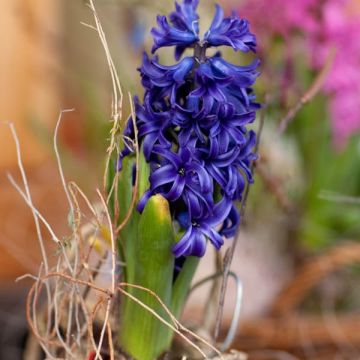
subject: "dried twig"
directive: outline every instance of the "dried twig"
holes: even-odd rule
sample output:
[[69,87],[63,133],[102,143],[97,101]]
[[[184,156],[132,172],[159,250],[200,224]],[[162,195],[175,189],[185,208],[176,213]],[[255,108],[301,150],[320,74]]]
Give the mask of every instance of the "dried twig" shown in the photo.
[[55,154],[56,156],[60,177],[66,197],[68,201],[70,208],[71,212],[71,216],[73,216],[74,210],[73,204],[68,190],[67,188],[67,184],[65,179],[64,172],[62,166],[61,159],[58,148],[58,143],[57,141],[58,133],[62,118],[65,113],[73,112],[75,110],[73,109],[64,109],[66,110],[61,110],[55,128],[53,141]]
[[281,209],[286,213],[292,213],[294,209],[294,206],[285,192],[283,188],[281,180],[271,175],[264,165],[261,160],[256,163],[255,171],[259,175],[263,182],[265,187],[274,195],[277,202]]
[[[23,197],[29,205],[31,209],[35,224],[39,243],[42,255],[43,262],[45,267],[45,271],[48,271],[49,267],[48,262],[44,241],[41,230],[40,225],[39,218],[39,213],[35,209],[32,202],[32,198],[25,170],[23,165],[21,149],[19,139],[15,127],[13,123],[6,123],[9,127],[11,131],[14,142],[16,147],[16,151],[18,163],[18,167],[20,171],[25,191],[21,191]],[[13,179],[9,173],[7,177]],[[16,181],[11,181],[14,186]],[[21,189],[17,184],[16,188]]]
[[329,54],[327,59],[322,69],[317,76],[314,81],[309,88],[295,105],[295,106],[290,109],[287,113],[280,121],[278,127],[278,131],[280,134],[284,132],[290,123],[301,109],[305,105],[313,99],[321,90],[328,75],[332,68],[333,62],[336,54],[336,50],[332,49]]
[[134,136],[135,138],[134,143],[136,158],[136,165],[135,184],[133,190],[132,196],[132,200],[130,206],[124,219],[121,224],[117,227],[116,232],[117,233],[119,233],[129,221],[137,200],[138,191],[139,173],[140,159],[139,154],[138,131],[136,123],[136,118],[132,99],[130,93],[128,94],[131,107],[131,114],[133,123],[134,131]]
[[[206,359],[206,354],[193,342],[180,332],[183,331],[189,334],[209,347],[218,354],[221,359],[222,359],[221,353],[212,345],[185,327],[172,315],[170,311],[157,295],[150,290],[143,287],[126,283],[121,283],[117,285],[116,290],[120,292],[134,301],[153,315],[165,325],[169,327],[199,352]],[[155,311],[134,296],[123,289],[125,287],[133,287],[147,292],[156,298],[167,313],[168,313],[174,324],[170,323],[162,317]],[[68,281],[74,284],[87,286],[107,296],[108,299],[113,298],[115,294],[108,290],[95,285],[87,281],[75,278],[69,275],[54,272],[46,275],[38,279],[41,283],[46,281],[48,279],[57,277]],[[31,288],[27,300],[27,316],[30,326],[36,337],[40,340],[45,340],[38,332],[36,328],[34,327],[31,314],[31,305],[33,302],[37,303],[38,295],[33,298],[37,283],[35,283]],[[97,357],[100,355],[102,339],[101,337],[99,344],[96,348],[97,353]],[[60,341],[47,341],[50,343],[56,345],[65,345]],[[105,323],[108,324],[108,319],[105,319]],[[109,313],[108,308],[105,313]],[[108,307],[110,302],[108,301]]]
[[[44,267],[45,273],[49,272],[49,266],[43,237],[40,225],[39,217],[39,213],[34,207],[30,190],[25,170],[23,165],[21,149],[19,139],[17,135],[16,129],[13,123],[5,123],[9,126],[16,148],[18,167],[20,171],[25,192],[22,192],[24,198],[28,204],[31,210],[35,225],[39,244],[42,256]],[[48,284],[46,284],[46,291],[49,304],[51,300],[51,293],[50,288]],[[7,175],[10,181],[19,191],[20,187],[16,183],[9,173]],[[46,330],[48,335],[50,329],[50,320],[48,321]],[[50,309],[48,315],[49,319],[50,319]],[[40,271],[42,268],[40,266]],[[36,325],[36,319],[35,322]]]
[[[116,258],[115,243],[115,239],[111,219],[106,203],[99,190],[97,192],[103,205],[106,215],[110,232],[111,241],[112,261],[112,270],[111,274],[112,274],[111,290],[112,294],[115,294],[116,284]],[[106,311],[105,315],[104,324],[101,333],[98,348],[95,359],[96,360],[100,357],[100,353],[102,346],[102,344],[108,324],[109,320],[111,305],[111,301],[114,296],[109,296],[107,303]]]
[[[223,316],[223,310],[225,301],[225,297],[227,288],[227,284],[233,258],[240,234],[240,225],[238,228],[230,248],[229,248],[225,254],[223,262],[224,266],[223,273],[223,278],[220,293],[219,305],[217,315],[214,333],[214,338],[215,340],[219,337],[220,328]],[[262,133],[265,121],[265,116],[266,104],[265,102],[264,108],[261,114],[260,119],[259,128],[257,134],[257,140],[254,151],[256,153],[258,153]],[[246,206],[250,188],[250,184],[248,184],[245,190],[241,204],[240,215],[240,219],[244,218]],[[254,173],[254,161],[251,165],[251,172]]]
[[276,315],[282,315],[290,313],[304,298],[308,291],[312,288],[322,279],[330,273],[338,269],[360,261],[360,244],[356,242],[345,242],[335,247],[325,254],[321,255],[315,259],[307,262],[298,272],[295,278],[285,287],[272,307],[271,314]]
[[107,324],[108,340],[109,344],[110,356],[110,360],[114,360],[115,358],[114,352],[114,348],[112,336],[112,331],[110,323],[110,321],[108,321]]
[[279,350],[254,350],[256,351],[251,351],[249,355],[252,357],[267,359],[272,358],[270,359],[283,360],[300,360],[299,358],[294,356],[287,352]]
[[[45,218],[33,204],[30,198],[27,197],[26,192],[23,191],[20,186],[9,172],[7,175],[8,179],[13,186],[21,196],[24,200],[25,202],[33,212],[35,215],[38,221],[40,220],[45,226],[51,236],[53,241],[58,244],[61,244],[61,242],[50,225]],[[43,242],[41,246],[43,246],[45,251],[45,246]],[[48,262],[46,259],[46,264],[48,264]],[[47,255],[45,257],[47,260]]]
[[[88,6],[92,11],[94,17],[96,28],[98,34],[104,50],[110,73],[112,82],[113,99],[112,108],[112,114],[113,126],[110,133],[110,144],[108,150],[107,149],[108,157],[106,163],[106,167],[103,182],[104,190],[106,187],[106,185],[109,168],[110,160],[112,154],[116,148],[116,138],[119,132],[120,128],[120,121],[122,117],[122,112],[123,94],[119,79],[111,54],[107,41],[106,36],[104,32],[97,12],[93,0],[89,0]],[[91,28],[95,29],[92,25]]]

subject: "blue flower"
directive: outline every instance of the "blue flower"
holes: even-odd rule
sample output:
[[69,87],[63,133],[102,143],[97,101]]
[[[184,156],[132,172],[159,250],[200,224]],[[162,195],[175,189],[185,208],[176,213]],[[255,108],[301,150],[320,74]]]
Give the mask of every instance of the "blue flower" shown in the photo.
[[256,38],[249,30],[249,24],[247,20],[239,18],[239,16],[234,12],[231,17],[224,18],[224,14],[222,8],[218,5],[216,5],[216,13],[210,28],[206,33],[204,39],[209,46],[221,46],[223,45],[232,46],[234,50],[239,50],[243,52],[255,51],[256,47]]
[[144,99],[144,106],[140,105],[137,99],[135,101],[135,107],[137,118],[137,125],[140,139],[143,139],[143,149],[145,157],[149,162],[155,144],[159,144],[166,148],[171,148],[171,142],[167,138],[165,134],[166,129],[170,126],[171,122],[171,112],[167,111],[157,112],[152,108],[150,94],[147,94]]
[[236,146],[230,150],[225,153],[210,156],[205,162],[205,168],[217,183],[224,194],[229,197],[233,199],[236,189],[242,192],[245,186],[245,181],[242,175],[237,167],[234,162],[239,155],[240,151],[239,147]]
[[150,189],[145,193],[138,206],[138,210],[142,211],[148,198],[154,194],[162,194],[169,202],[174,202],[182,196],[191,213],[197,216],[203,215],[205,209],[211,209],[212,205],[212,198],[211,196],[213,189],[212,179],[205,170],[202,163],[192,156],[192,151],[188,148],[181,148],[177,154],[160,146],[155,146],[152,153],[160,156],[160,161],[161,165],[154,170],[150,176]]
[[208,124],[216,120],[216,115],[206,113],[204,109],[200,110],[200,98],[190,95],[187,100],[186,108],[182,107],[177,104],[175,106],[175,110],[174,115],[172,121],[174,126],[178,126],[182,129],[179,133],[178,138],[180,146],[186,146],[189,142],[194,136],[202,143],[206,143],[207,139],[208,131]]
[[257,59],[250,64],[246,66],[238,66],[231,64],[222,58],[220,53],[209,59],[209,61],[211,64],[214,74],[220,76],[225,76],[232,77],[235,83],[240,84],[244,88],[252,86],[255,82],[260,73],[256,71],[261,62]]
[[199,40],[198,36],[199,30],[198,19],[200,18],[196,12],[199,0],[185,0],[180,6],[177,2],[176,4],[176,11],[170,14],[170,24],[165,16],[158,16],[157,18],[158,28],[154,28],[151,30],[154,40],[154,45],[152,49],[153,54],[159,47],[176,46],[175,55],[176,60],[179,59],[186,47],[191,46]]
[[179,29],[186,31],[192,32],[196,35],[200,34],[199,33],[199,26],[198,19],[199,21],[199,16],[196,12],[199,2],[199,0],[186,0],[181,4],[175,3],[176,11],[172,12],[170,15],[171,22]]
[[[219,51],[213,56],[206,56],[207,48],[215,46],[230,46],[242,52],[255,51],[256,38],[249,30],[248,22],[234,15],[225,18],[221,9],[218,5],[215,17],[203,40],[199,39],[199,17],[196,11],[199,0],[183,0],[169,17],[158,17],[158,28],[152,30],[154,41],[153,53],[162,46],[175,46],[175,57],[178,61],[186,48],[192,48],[195,54],[183,58],[176,64],[168,66],[160,64],[157,55],[151,59],[144,53],[142,65],[139,69],[145,91],[143,105],[135,98],[136,122],[139,140],[151,170],[149,186],[137,205],[138,211],[142,212],[149,198],[158,193],[168,200],[172,217],[179,223],[183,236],[173,248],[174,255],[178,258],[191,255],[203,257],[208,241],[218,250],[223,244],[224,238],[233,236],[241,220],[235,202],[241,200],[246,185],[253,182],[251,163],[258,157],[255,153],[256,135],[247,126],[255,120],[257,110],[260,106],[256,102],[252,87],[259,75],[258,71],[259,61],[255,60],[248,65],[240,66],[227,62]],[[130,156],[133,150],[132,143],[134,136],[133,119],[130,119],[125,129],[124,147],[119,158],[118,169],[124,156]]]
[[245,145],[242,147],[237,156],[232,163],[228,166],[222,168],[226,181],[226,188],[223,190],[230,195],[231,195],[233,200],[242,200],[242,196],[246,181],[247,183],[253,183],[253,177],[252,172],[250,166],[252,161],[257,160],[257,156],[254,152],[254,148],[256,143],[256,136],[254,132],[250,131]]
[[213,123],[208,124],[209,130],[209,139],[211,146],[212,152],[216,151],[217,154],[221,154],[227,151],[230,145],[235,143],[237,147],[245,146],[246,138],[247,131],[246,126],[254,121],[256,117],[255,111],[251,111],[242,113],[237,113],[235,107],[228,103],[221,105],[216,119]]
[[235,235],[236,231],[237,228],[240,222],[240,214],[238,209],[233,205],[232,205],[231,209],[229,213],[229,214],[224,221],[222,226],[219,232],[222,236],[229,238]]
[[165,66],[158,63],[158,59],[156,56],[151,60],[145,52],[144,54],[142,67],[139,69],[142,77],[142,83],[145,89],[150,90],[159,97],[170,96],[174,102],[176,97],[176,92],[182,84],[184,84],[187,76],[192,69],[194,62],[194,58],[190,57],[185,58],[179,63],[172,66]]
[[197,88],[191,93],[191,96],[198,97],[203,99],[203,105],[206,112],[210,112],[212,109],[216,101],[221,102],[226,102],[226,96],[222,89],[231,84],[232,80],[233,79],[229,76],[221,74],[217,75],[213,73],[210,65],[208,62],[200,64],[197,70],[196,75]]
[[225,220],[228,216],[232,206],[232,202],[228,197],[223,197],[219,203],[215,204],[213,214],[205,218],[188,217],[187,225],[187,229],[184,235],[178,243],[172,248],[173,252],[176,257],[194,255],[199,256],[203,256],[205,252],[207,239],[211,242],[216,249],[220,249],[224,242],[223,238],[215,228]]

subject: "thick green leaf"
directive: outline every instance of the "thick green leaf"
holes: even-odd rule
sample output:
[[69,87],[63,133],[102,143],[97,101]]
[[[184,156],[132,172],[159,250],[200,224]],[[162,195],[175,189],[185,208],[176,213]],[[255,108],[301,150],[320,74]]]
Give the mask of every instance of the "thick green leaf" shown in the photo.
[[[182,269],[173,285],[171,301],[170,309],[172,313],[178,320],[181,315],[186,301],[188,296],[192,280],[200,260],[200,258],[196,257],[188,257],[183,265]],[[171,343],[173,336],[173,332],[167,332],[163,338],[164,349],[168,349],[171,345]]]
[[[154,292],[169,308],[171,301],[173,271],[174,267],[174,258],[171,251],[174,241],[174,235],[168,202],[159,194],[150,198],[140,219],[139,224],[136,251],[132,260],[136,263],[134,284],[139,285]],[[152,360],[165,351],[171,338],[172,331],[149,312],[134,301],[127,299],[124,311],[120,336],[120,341],[125,351],[137,360]],[[168,316],[155,297],[149,293],[142,290],[128,288],[129,292],[164,318],[169,320]]]
[[[120,253],[123,254],[123,260],[126,264],[123,270],[124,274],[124,280],[128,282],[133,282],[135,269],[134,259],[138,227],[139,215],[135,209],[132,213],[128,221],[119,234],[118,245]],[[123,159],[123,166],[122,170],[119,174],[117,192],[117,199],[118,218],[117,223],[118,225],[122,224],[128,213],[131,206],[134,191],[133,186],[132,173],[133,175],[133,167],[135,164],[135,159],[132,157],[127,157]]]
[[[149,186],[149,181],[150,169],[141,150],[139,161],[139,176],[137,197],[135,206],[129,219],[119,235],[119,245],[120,253],[124,253],[124,260],[126,264],[124,271],[125,276],[124,280],[132,284],[135,280],[135,271],[137,259],[137,255],[136,251],[138,239],[138,224],[140,219],[140,215],[135,208],[138,201]],[[134,193],[133,180],[133,169],[136,163],[134,156],[123,158],[123,166],[122,170],[119,174],[117,195],[118,203],[118,224],[122,223],[126,217],[130,209]]]
[[190,288],[193,277],[199,263],[200,258],[196,257],[188,257],[185,262],[182,269],[179,274],[174,284],[173,288],[171,308],[173,314],[178,318],[181,314],[184,305]]

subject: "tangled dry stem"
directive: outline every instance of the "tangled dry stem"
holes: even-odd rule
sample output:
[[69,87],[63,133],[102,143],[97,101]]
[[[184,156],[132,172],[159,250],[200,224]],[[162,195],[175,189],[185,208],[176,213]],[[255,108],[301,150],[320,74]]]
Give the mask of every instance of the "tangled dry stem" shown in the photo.
[[[40,247],[46,248],[40,225],[41,221],[54,241],[55,240],[59,247],[57,263],[51,268],[48,258],[43,263],[37,276],[29,275],[35,281],[29,292],[27,300],[27,320],[34,335],[49,359],[57,359],[61,356],[66,359],[75,359],[84,358],[93,350],[96,354],[95,359],[103,359],[105,334],[108,338],[107,351],[111,359],[115,359],[116,353],[113,342],[113,336],[114,328],[111,324],[111,310],[115,299],[118,293],[130,298],[151,313],[160,321],[169,327],[206,358],[205,352],[185,335],[185,333],[202,342],[221,357],[219,351],[213,346],[180,324],[157,295],[150,290],[136,285],[125,283],[117,283],[118,273],[118,264],[116,258],[115,233],[106,202],[101,192],[97,190],[99,200],[98,211],[77,184],[73,182],[67,184],[62,169],[61,162],[58,161],[62,181],[70,209],[70,225],[72,232],[65,241],[60,239],[45,218],[36,208],[31,199],[31,194],[22,162],[20,145],[16,133],[15,127],[10,123],[15,142],[18,146],[18,161],[23,177],[23,184],[26,190],[22,190],[21,186],[9,175],[10,180],[33,212],[34,217],[39,224],[39,237]],[[130,287],[134,287],[148,292],[157,299],[169,317],[170,321],[166,320],[145,304],[124,289]],[[92,230],[87,236],[83,230],[83,222],[85,210],[80,208],[79,197],[83,199],[92,216],[91,222]],[[95,284],[97,278],[102,269],[104,263],[111,266],[109,272],[110,278],[106,287]],[[94,270],[90,270],[92,258],[100,258],[102,252],[96,249],[100,244],[105,250],[105,254],[110,254],[110,261],[102,261]],[[108,230],[109,238],[101,238],[99,234],[104,227]],[[98,340],[94,334],[94,324],[101,328]],[[96,238],[97,244],[90,243],[91,236]],[[60,158],[55,145],[58,160]],[[47,296],[43,296],[44,288]]]

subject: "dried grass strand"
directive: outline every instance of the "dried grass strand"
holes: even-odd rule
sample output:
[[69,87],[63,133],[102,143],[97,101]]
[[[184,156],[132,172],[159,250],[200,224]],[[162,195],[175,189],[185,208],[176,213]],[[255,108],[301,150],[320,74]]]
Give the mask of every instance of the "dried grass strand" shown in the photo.
[[94,27],[87,25],[86,26],[91,28],[96,29],[103,47],[108,65],[112,82],[113,99],[112,108],[112,114],[113,126],[110,132],[110,144],[107,151],[108,155],[104,176],[103,182],[104,190],[106,187],[107,178],[109,169],[110,159],[114,150],[116,147],[116,137],[119,131],[120,127],[120,122],[122,110],[123,94],[119,78],[114,64],[104,31],[103,30],[101,22],[94,4],[94,0],[89,0],[88,6],[92,11],[96,27]]
[[[196,349],[205,359],[207,355],[193,342],[180,331],[184,331],[202,342],[216,352],[222,360],[221,354],[217,349],[199,336],[186,328],[172,315],[170,311],[157,295],[150,290],[140,286],[126,283],[120,283],[115,289],[137,303],[146,310],[148,311],[166,326],[170,328],[182,338],[190,345]],[[170,323],[164,319],[154,310],[125,290],[122,287],[134,287],[146,291],[156,298],[164,309],[169,315],[174,324]],[[110,291],[97,286],[90,282],[84,280],[73,278],[72,276],[61,273],[52,272],[42,277],[39,281],[43,282],[51,278],[58,277],[75,284],[87,286],[107,296],[108,302],[106,314],[109,314],[109,309],[111,302],[111,300],[115,294]],[[31,314],[31,302],[36,284],[36,282],[31,288],[27,300],[27,318],[31,329],[36,337],[37,338],[42,341],[46,341],[50,344],[57,345],[62,341],[51,341],[44,339],[33,325]],[[103,336],[100,336],[99,344],[96,348],[98,359],[100,354]],[[106,330],[109,318],[105,316],[105,328]],[[105,331],[101,334],[105,336]]]
[[298,112],[320,92],[332,68],[336,53],[336,48],[331,49],[323,67],[309,88],[295,105],[295,106],[290,109],[287,113],[280,121],[278,127],[278,133],[281,134],[284,132],[292,120],[294,119]]
[[138,135],[138,131],[136,123],[136,118],[132,99],[130,93],[128,94],[131,108],[131,115],[133,123],[134,133],[134,139],[135,137],[134,143],[136,158],[136,163],[135,184],[133,190],[132,196],[132,200],[130,206],[124,219],[120,225],[116,228],[116,233],[119,233],[126,225],[130,219],[132,213],[135,207],[138,195],[139,172],[140,159],[139,150]]

